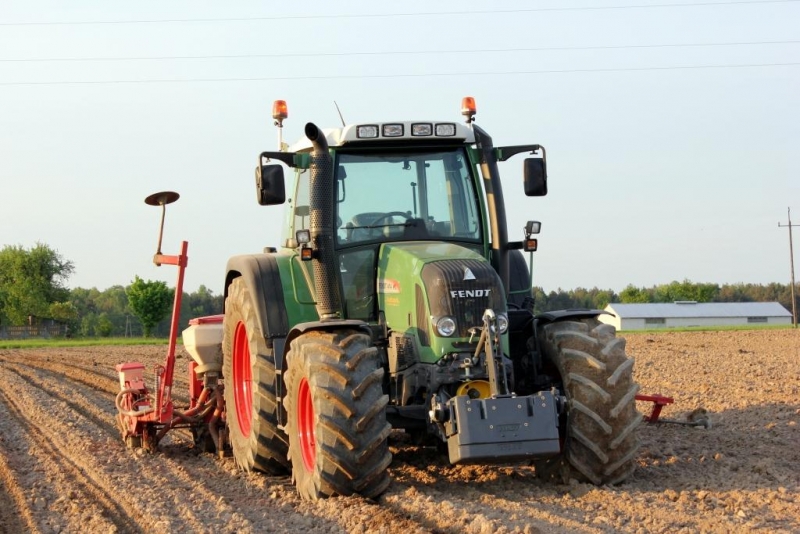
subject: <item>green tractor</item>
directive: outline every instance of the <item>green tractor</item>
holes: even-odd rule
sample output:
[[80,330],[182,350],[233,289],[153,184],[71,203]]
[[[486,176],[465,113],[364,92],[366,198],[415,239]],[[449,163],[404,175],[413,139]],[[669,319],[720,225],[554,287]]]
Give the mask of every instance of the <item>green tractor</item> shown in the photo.
[[[277,474],[290,472],[301,496],[306,499],[355,494],[375,499],[390,485],[388,439],[393,429],[402,429],[420,443],[439,442],[452,463],[533,462],[538,476],[563,480],[571,477],[599,484],[620,483],[634,471],[638,445],[633,362],[613,327],[597,320],[600,310],[568,310],[534,315],[530,275],[523,251],[535,251],[539,222],[527,223],[523,241],[509,241],[498,163],[520,153],[532,154],[524,162],[524,192],[528,197],[547,194],[545,150],[539,145],[494,147],[490,136],[474,122],[474,100],[467,98],[463,107],[466,123],[428,121],[356,124],[323,131],[308,122],[304,139],[292,146],[261,154],[256,172],[257,198],[260,205],[288,204],[281,248],[232,257],[227,263],[222,341],[222,370],[228,437],[238,466]],[[287,115],[284,102],[278,101],[273,113],[279,129]],[[283,165],[293,170],[294,184],[287,197]]]

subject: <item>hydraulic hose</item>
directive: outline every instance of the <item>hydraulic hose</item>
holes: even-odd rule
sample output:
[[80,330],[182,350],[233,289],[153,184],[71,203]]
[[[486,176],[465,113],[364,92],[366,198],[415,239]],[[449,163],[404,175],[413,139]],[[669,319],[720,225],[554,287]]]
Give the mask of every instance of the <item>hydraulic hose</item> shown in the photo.
[[214,395],[215,393],[216,408],[211,418],[208,423],[208,429],[218,455],[223,449],[221,441],[222,441],[219,431],[217,428],[217,423],[224,412],[225,407],[222,392],[222,386],[215,389]]
[[[155,407],[151,405],[150,407],[143,410],[126,410],[121,406],[122,398],[127,394],[133,394],[140,393],[140,390],[136,389],[122,389],[117,395],[115,399],[115,405],[121,415],[131,417],[141,417],[154,411],[155,411]],[[144,398],[154,403],[155,399],[149,393]]]

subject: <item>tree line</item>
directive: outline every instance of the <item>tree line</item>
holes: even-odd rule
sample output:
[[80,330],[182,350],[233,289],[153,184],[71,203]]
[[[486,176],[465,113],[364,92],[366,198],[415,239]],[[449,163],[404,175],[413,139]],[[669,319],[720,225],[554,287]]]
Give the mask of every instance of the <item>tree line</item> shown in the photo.
[[[77,288],[70,290],[68,302],[74,306],[76,313],[71,329],[78,337],[124,337],[153,336],[164,337],[169,335],[172,307],[174,299],[174,290],[168,288],[164,282],[145,281],[138,277],[128,286],[115,285],[105,290]],[[223,305],[223,295],[216,295],[202,284],[195,292],[183,292],[179,325],[180,329],[186,328],[191,318],[222,313]]]
[[[602,309],[610,303],[671,303],[677,301],[716,302],[778,302],[791,312],[791,284],[770,283],[765,285],[748,283],[727,284],[697,283],[685,280],[644,287],[639,287],[631,284],[617,294],[614,290],[594,288],[590,289],[582,288],[566,290],[560,289],[547,293],[540,287],[534,287],[535,306],[533,310],[537,313],[559,309],[576,308],[591,308]],[[800,296],[796,290],[796,305],[800,310]]]
[[[57,323],[61,335],[85,337],[168,336],[174,293],[164,282],[143,280],[137,276],[128,286],[116,285],[105,290],[78,288],[70,289],[64,284],[74,270],[73,263],[63,258],[57,251],[42,243],[38,243],[28,250],[20,246],[5,246],[0,252],[0,338],[11,327],[30,327],[31,331],[45,323]],[[183,292],[179,326],[184,329],[191,318],[222,313],[223,297],[213,293],[205,286],[201,285],[196,292]]]
[[[65,282],[74,269],[73,264],[47,245],[39,243],[30,249],[17,246],[7,246],[0,250],[0,338],[5,327],[35,324],[42,321],[50,321],[65,326],[65,333],[73,336],[90,337],[168,335],[174,292],[164,282],[143,280],[137,276],[128,286],[116,285],[104,290],[66,287]],[[645,287],[629,285],[618,293],[610,289],[582,288],[546,292],[542,287],[533,287],[535,313],[568,308],[589,308],[602,309],[611,303],[665,303],[677,301],[718,302],[778,302],[791,311],[791,288],[789,284],[731,284],[697,283],[686,280]],[[179,326],[184,329],[191,318],[222,313],[223,295],[216,295],[202,284],[196,292],[184,292]],[[800,309],[800,294],[796,302]]]

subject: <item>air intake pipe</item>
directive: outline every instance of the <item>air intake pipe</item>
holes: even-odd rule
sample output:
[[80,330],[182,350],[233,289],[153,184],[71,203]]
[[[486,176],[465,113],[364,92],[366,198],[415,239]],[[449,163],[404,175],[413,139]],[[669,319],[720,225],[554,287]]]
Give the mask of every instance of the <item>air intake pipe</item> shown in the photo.
[[479,125],[472,124],[477,146],[480,151],[480,165],[486,193],[486,199],[487,209],[491,225],[491,234],[492,262],[499,275],[505,290],[505,296],[510,293],[510,277],[507,224],[505,206],[499,172],[492,139]]
[[334,205],[334,188],[333,165],[326,138],[317,126],[310,122],[305,125],[305,134],[312,143],[313,148],[310,164],[310,230],[311,238],[316,254],[313,267],[317,311],[321,321],[337,319],[341,317],[341,303],[340,286],[337,274],[337,263],[335,258],[333,237]]

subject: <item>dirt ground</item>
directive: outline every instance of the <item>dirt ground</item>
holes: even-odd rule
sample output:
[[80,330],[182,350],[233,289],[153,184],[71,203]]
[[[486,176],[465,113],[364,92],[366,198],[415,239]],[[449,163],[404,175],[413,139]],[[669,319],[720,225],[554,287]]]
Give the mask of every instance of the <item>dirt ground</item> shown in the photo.
[[[152,366],[163,359],[164,347],[114,347],[32,350],[0,350],[0,532],[165,532],[351,532],[355,533],[664,532],[800,532],[800,332],[791,330],[641,334],[628,335],[628,352],[636,358],[635,375],[644,392],[674,396],[677,402],[663,411],[666,417],[680,419],[697,408],[706,408],[713,426],[709,429],[664,425],[643,425],[640,430],[642,446],[634,479],[618,487],[596,487],[576,482],[559,486],[538,481],[532,467],[525,465],[453,467],[432,449],[417,449],[405,444],[400,433],[393,441],[392,486],[376,503],[357,497],[337,498],[315,503],[300,501],[288,478],[239,473],[231,458],[218,459],[193,449],[187,431],[171,431],[155,455],[125,449],[114,423],[114,397],[119,388],[114,364],[136,360],[148,364],[148,381],[152,381]],[[186,403],[187,382],[184,373],[189,357],[180,355],[175,388],[178,403]]]

